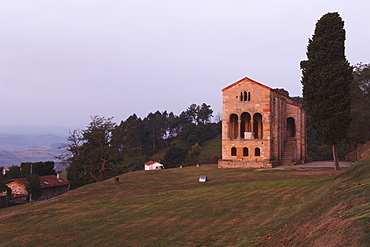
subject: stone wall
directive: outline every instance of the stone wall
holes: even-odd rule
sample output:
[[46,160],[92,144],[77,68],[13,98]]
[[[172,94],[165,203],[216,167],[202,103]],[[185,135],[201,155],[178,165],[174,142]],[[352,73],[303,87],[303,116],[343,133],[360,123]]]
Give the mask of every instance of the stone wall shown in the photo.
[[[306,128],[305,124],[306,120],[305,113],[300,102],[290,97],[287,91],[279,89],[273,89],[248,78],[244,78],[223,89],[222,134],[222,160],[231,160],[236,162],[220,162],[219,168],[232,167],[265,167],[273,161],[275,165],[282,163],[282,158],[284,153],[290,153],[291,147],[287,145],[288,137],[296,139],[296,145],[294,149],[292,160],[299,163],[305,160],[306,156]],[[238,165],[241,161],[243,165]]]
[[258,161],[234,160],[228,160],[222,159],[218,161],[218,168],[269,168],[273,167],[273,163],[269,161]]

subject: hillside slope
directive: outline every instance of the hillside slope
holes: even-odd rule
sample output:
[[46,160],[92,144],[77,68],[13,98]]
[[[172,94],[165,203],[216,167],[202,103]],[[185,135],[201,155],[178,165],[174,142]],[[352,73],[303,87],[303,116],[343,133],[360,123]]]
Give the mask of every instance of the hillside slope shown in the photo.
[[[129,173],[120,176],[120,183],[116,184],[113,179],[84,186],[53,199],[0,210],[0,246],[187,246],[252,246],[256,245],[269,246],[317,246],[316,238],[321,243],[328,243],[321,246],[360,246],[368,235],[369,204],[364,202],[370,189],[370,178],[368,177],[369,163],[365,162],[347,170],[342,174],[326,169],[288,170],[217,169],[217,165],[209,165],[154,171],[141,171]],[[205,183],[198,183],[199,175],[208,175],[209,181]],[[339,245],[339,241],[347,244]],[[325,242],[323,238],[331,240]]]
[[273,234],[271,234],[271,241],[261,246],[365,246],[369,246],[370,240],[370,158],[356,164],[340,174],[316,190],[311,200],[304,204],[302,208],[293,214],[293,220]]

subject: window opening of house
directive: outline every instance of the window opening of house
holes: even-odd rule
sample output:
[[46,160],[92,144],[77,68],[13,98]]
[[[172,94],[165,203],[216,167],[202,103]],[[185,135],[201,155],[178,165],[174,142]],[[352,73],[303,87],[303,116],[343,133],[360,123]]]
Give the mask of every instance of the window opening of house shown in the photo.
[[249,149],[246,147],[244,147],[243,150],[243,156],[249,156]]
[[232,147],[231,150],[231,156],[236,156],[237,155],[237,151],[235,147]]
[[260,156],[260,148],[255,148],[255,156]]

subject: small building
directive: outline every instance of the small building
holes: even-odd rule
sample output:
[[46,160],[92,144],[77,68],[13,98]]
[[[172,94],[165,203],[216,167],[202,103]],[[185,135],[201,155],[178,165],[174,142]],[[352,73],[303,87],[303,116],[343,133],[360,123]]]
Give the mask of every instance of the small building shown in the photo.
[[157,162],[153,161],[148,161],[150,162],[146,162],[144,165],[144,170],[158,170],[163,169],[163,165]]
[[[58,173],[58,176],[53,175],[43,176],[39,177],[40,181],[40,185],[43,192],[41,196],[38,200],[45,200],[64,193],[68,191],[71,183],[67,180],[60,178]],[[12,192],[10,199],[10,201],[15,202],[26,202],[28,197],[27,186],[28,182],[27,182],[26,178],[15,178],[4,183],[10,188],[11,188]]]
[[283,89],[273,89],[260,83],[248,78],[244,78],[223,89],[222,132],[222,158],[218,163],[218,168],[255,168],[281,166],[291,165],[305,162],[306,156],[306,115],[301,102],[293,98],[289,97],[289,93]]

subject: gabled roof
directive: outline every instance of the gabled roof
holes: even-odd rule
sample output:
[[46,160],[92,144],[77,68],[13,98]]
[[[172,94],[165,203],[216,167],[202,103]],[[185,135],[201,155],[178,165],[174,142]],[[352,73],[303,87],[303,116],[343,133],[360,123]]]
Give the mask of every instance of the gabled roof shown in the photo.
[[232,87],[233,87],[238,84],[242,82],[243,81],[249,81],[259,85],[266,88],[267,89],[271,90],[272,88],[269,87],[258,82],[251,79],[247,77],[244,78],[228,86],[221,90],[224,91]]
[[[67,180],[59,178],[58,180],[57,176],[53,175],[49,175],[47,176],[41,176],[39,177],[41,186],[43,188],[56,187],[63,186],[67,186],[71,183]],[[27,182],[26,178],[17,178],[8,181],[4,183],[6,184],[12,182],[17,182],[25,186],[27,186],[28,182]]]
[[158,162],[154,161],[149,161],[145,163],[143,164],[145,165],[149,165],[147,166],[157,163],[161,165],[163,165]]

